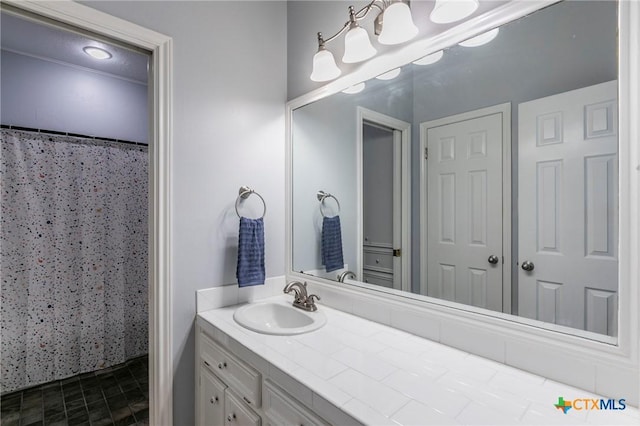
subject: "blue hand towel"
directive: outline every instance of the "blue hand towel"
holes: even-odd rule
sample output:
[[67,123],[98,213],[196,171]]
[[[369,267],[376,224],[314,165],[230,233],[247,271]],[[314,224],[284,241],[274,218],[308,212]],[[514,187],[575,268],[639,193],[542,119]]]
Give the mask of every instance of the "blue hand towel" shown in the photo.
[[265,281],[264,248],[264,225],[263,218],[256,219],[252,219],[241,217],[239,229],[238,256],[237,269],[236,274],[238,281],[239,287],[258,285],[262,285]]
[[326,272],[331,272],[340,269],[344,267],[340,219],[338,215],[333,217],[324,217],[322,228],[322,242],[321,247],[322,263],[325,267]]

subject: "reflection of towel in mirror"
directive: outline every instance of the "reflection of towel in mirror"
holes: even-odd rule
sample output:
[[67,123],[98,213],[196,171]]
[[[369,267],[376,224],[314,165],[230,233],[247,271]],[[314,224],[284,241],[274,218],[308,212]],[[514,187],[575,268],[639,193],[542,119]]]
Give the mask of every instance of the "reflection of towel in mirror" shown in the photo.
[[338,215],[333,217],[324,217],[322,227],[322,242],[321,247],[322,263],[325,267],[326,272],[331,272],[340,269],[344,267],[340,219]]
[[263,218],[253,219],[242,217],[240,219],[238,249],[238,256],[236,276],[240,287],[264,284],[265,279],[264,248],[264,225]]

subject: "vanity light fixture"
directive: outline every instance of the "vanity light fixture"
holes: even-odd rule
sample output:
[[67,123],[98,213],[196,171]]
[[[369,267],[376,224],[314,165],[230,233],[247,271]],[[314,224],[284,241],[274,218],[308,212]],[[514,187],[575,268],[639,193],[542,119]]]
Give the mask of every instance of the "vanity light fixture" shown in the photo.
[[413,22],[409,5],[402,0],[372,0],[369,4],[356,12],[353,6],[349,6],[349,19],[337,33],[326,39],[322,38],[322,33],[318,33],[318,50],[313,59],[313,70],[310,78],[314,81],[329,81],[340,75],[340,71],[336,64],[332,54],[324,46],[346,32],[344,41],[345,45],[344,53],[342,63],[356,63],[364,61],[374,56],[378,52],[371,43],[368,32],[358,24],[374,9],[378,9],[379,13],[375,20],[374,34],[379,36],[378,43],[390,45],[403,43],[412,39],[418,34],[418,29]]
[[376,78],[380,80],[390,80],[395,78],[400,74],[401,70],[401,68],[396,68],[377,76]]
[[436,3],[430,15],[430,20],[435,23],[442,24],[455,22],[463,19],[475,12],[479,4],[479,0],[436,0]]
[[459,43],[460,46],[467,47],[476,47],[481,46],[490,42],[496,37],[499,31],[499,28],[494,28],[494,29]]
[[83,50],[86,54],[96,59],[103,60],[109,59],[112,58],[112,54],[106,50],[98,47],[92,46],[87,46],[83,48]]
[[362,92],[365,88],[365,84],[366,83],[362,82],[354,85],[342,91],[343,93],[348,94],[356,94]]
[[438,50],[440,51],[435,52],[417,60],[413,62],[413,64],[418,65],[428,65],[433,64],[439,61],[443,56],[443,50]]

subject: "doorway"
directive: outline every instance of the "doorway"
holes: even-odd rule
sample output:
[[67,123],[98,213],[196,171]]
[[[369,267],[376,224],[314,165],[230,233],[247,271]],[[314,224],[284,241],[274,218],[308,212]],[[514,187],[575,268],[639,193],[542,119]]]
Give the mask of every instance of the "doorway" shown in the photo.
[[68,28],[89,32],[150,51],[152,55],[150,70],[149,129],[149,299],[149,418],[151,424],[171,425],[173,421],[172,404],[172,382],[173,372],[171,290],[171,243],[170,218],[172,193],[171,188],[171,99],[172,42],[171,38],[88,7],[72,2],[10,2],[3,2],[1,6],[3,12],[8,12],[24,16],[31,20],[47,22],[52,20]]
[[433,121],[421,123],[421,190],[421,257],[426,267],[421,268],[421,294],[437,298],[501,312],[510,312],[510,192],[510,102]]
[[410,168],[409,164],[410,124],[381,113],[358,107],[358,138],[357,142],[358,180],[358,205],[361,210],[358,215],[358,275],[364,283],[410,292]]

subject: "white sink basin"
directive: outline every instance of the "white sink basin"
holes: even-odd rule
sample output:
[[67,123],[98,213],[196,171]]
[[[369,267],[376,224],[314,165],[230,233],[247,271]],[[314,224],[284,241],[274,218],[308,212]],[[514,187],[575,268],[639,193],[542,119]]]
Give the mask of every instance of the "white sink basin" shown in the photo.
[[326,322],[326,315],[320,311],[312,312],[304,311],[284,302],[264,302],[245,305],[239,308],[234,313],[234,320],[242,326],[258,333],[276,335],[292,335],[306,333],[321,328]]

